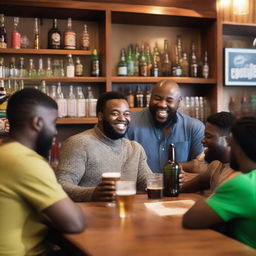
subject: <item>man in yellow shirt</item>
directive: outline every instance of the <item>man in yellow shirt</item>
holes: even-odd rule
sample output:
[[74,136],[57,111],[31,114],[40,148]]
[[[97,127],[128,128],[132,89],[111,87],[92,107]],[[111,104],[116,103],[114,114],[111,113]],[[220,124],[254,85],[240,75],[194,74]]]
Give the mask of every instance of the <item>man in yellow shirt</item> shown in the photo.
[[10,133],[9,137],[0,147],[0,228],[0,256],[11,255],[13,256],[48,255],[49,251],[47,243],[45,239],[48,228],[46,222],[51,224],[59,231],[65,233],[77,233],[82,231],[85,226],[84,216],[81,209],[70,200],[59,184],[58,184],[53,171],[46,160],[53,137],[56,136],[56,129],[55,124],[57,117],[57,103],[45,94],[35,89],[25,89],[16,93],[10,98],[7,109],[7,115],[10,125]]

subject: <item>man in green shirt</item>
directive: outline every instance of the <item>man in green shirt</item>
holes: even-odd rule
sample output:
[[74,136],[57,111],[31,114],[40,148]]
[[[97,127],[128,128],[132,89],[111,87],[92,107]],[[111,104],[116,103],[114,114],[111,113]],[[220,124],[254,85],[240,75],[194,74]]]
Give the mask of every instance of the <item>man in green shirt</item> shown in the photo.
[[187,228],[208,228],[220,223],[226,223],[227,234],[252,247],[256,248],[256,179],[256,117],[245,117],[238,120],[231,129],[232,135],[229,142],[231,147],[230,167],[236,170],[240,170],[242,173],[228,180],[216,189],[214,194],[207,199],[197,201],[183,217],[183,226]]

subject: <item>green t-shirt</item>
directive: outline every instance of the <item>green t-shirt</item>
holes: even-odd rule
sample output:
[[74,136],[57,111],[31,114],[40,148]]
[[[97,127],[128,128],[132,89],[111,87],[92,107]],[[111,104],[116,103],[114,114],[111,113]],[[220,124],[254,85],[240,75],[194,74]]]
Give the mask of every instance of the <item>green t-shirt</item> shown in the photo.
[[211,196],[206,201],[211,208],[226,222],[228,222],[228,232],[234,237],[244,243],[256,249],[256,170],[244,174],[240,174],[229,180],[218,188],[216,189],[215,193]]
[[47,230],[47,226],[43,224],[40,212],[60,200],[68,196],[58,184],[53,171],[48,164],[40,155],[19,143],[15,142],[0,145],[0,154],[1,158],[0,163],[0,255],[24,256],[41,255],[47,248],[44,242]]

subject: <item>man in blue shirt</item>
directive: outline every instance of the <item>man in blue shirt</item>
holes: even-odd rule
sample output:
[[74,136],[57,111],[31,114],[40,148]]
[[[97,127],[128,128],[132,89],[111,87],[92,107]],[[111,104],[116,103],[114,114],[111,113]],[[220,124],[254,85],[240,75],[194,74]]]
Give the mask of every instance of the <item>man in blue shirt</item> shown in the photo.
[[168,159],[168,148],[170,143],[174,143],[176,150],[176,160],[179,162],[184,162],[189,161],[195,158],[203,152],[203,147],[201,140],[204,136],[204,127],[203,123],[182,113],[177,111],[181,98],[180,89],[176,82],[172,80],[163,80],[155,85],[153,89],[149,108],[132,114],[132,120],[127,134],[129,139],[139,142],[144,148],[146,152],[149,166],[154,173],[162,172],[164,166]]

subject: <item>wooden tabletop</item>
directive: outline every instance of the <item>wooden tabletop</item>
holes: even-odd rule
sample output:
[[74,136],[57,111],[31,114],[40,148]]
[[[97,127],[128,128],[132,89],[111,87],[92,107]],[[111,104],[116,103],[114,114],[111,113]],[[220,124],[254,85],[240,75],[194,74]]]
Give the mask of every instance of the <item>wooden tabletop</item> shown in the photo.
[[[140,255],[153,255],[160,256],[164,255],[187,256],[191,255],[195,256],[206,255],[206,256],[217,255],[243,256],[256,255],[256,251],[249,247],[239,242],[212,230],[190,230],[182,228],[181,223],[182,215],[160,216],[147,208],[143,203],[157,202],[157,200],[147,200],[147,195],[136,195],[134,206],[133,216],[125,219],[119,219],[117,207],[106,207],[104,203],[98,203],[94,202],[88,203],[79,203],[83,209],[87,219],[87,229],[82,233],[78,235],[66,235],[65,238],[74,246],[89,255],[133,256]],[[180,200],[189,199],[196,200],[201,196],[194,194],[180,194],[179,198],[166,198],[162,200]]]

